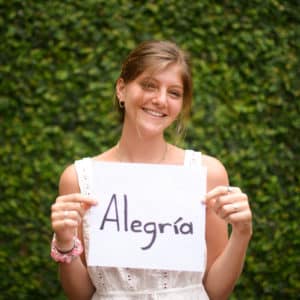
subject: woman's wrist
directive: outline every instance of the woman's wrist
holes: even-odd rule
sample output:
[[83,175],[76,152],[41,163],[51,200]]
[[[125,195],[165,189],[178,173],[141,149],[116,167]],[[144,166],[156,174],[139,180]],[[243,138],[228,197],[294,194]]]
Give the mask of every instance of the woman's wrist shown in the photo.
[[74,247],[75,242],[73,238],[72,241],[64,243],[58,242],[55,238],[55,246],[58,251],[62,253],[67,253],[71,251]]
[[71,248],[66,248],[66,250],[62,249],[58,247],[57,242],[54,234],[51,245],[51,257],[57,262],[69,263],[75,258],[79,256],[80,256],[83,251],[83,248],[81,242],[78,238],[74,236],[73,240],[73,244]]
[[53,238],[55,245],[56,249],[62,253],[66,253],[72,251],[72,248],[74,248],[74,243],[75,236],[70,240],[63,241],[59,239],[58,238],[56,234],[54,232]]
[[252,226],[248,224],[246,225],[245,223],[245,226],[241,227],[239,226],[238,228],[232,227],[231,237],[234,238],[236,238],[241,241],[242,240],[249,242],[252,236]]
[[62,247],[59,245],[58,245],[57,241],[53,242],[55,243],[55,247],[57,250],[59,252],[63,254],[66,254],[70,252],[74,249],[75,244],[75,240],[73,238],[72,246],[66,246]]

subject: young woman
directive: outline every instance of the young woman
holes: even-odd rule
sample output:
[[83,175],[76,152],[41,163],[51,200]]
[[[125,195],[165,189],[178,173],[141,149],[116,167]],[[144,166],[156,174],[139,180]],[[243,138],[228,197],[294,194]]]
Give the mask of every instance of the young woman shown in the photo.
[[[192,300],[209,299],[223,300],[229,297],[242,270],[246,252],[252,233],[252,216],[247,197],[238,187],[230,187],[226,170],[217,159],[206,155],[200,156],[200,152],[188,151],[168,143],[164,137],[165,130],[174,123],[179,129],[188,115],[191,106],[192,90],[191,74],[187,56],[173,43],[166,41],[149,41],[141,44],[131,52],[123,64],[120,76],[116,84],[116,98],[123,123],[122,133],[117,145],[105,152],[91,158],[81,160],[65,169],[61,177],[59,187],[59,195],[52,207],[52,228],[55,233],[52,244],[52,256],[59,264],[61,283],[69,299],[117,299],[121,300],[138,299]],[[87,267],[86,263],[89,241],[87,223],[84,217],[87,210],[97,203],[89,196],[90,190],[87,166],[90,160],[112,162],[125,162],[186,165],[200,163],[207,167],[208,173],[207,183],[206,208],[206,268],[205,273],[122,268]],[[227,227],[230,223],[232,228],[231,234],[228,238]]]

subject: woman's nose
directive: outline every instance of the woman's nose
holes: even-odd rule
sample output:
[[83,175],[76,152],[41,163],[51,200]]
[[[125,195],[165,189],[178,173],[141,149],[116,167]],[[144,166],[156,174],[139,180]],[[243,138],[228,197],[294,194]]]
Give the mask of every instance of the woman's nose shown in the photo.
[[166,92],[162,90],[163,91],[158,91],[154,98],[153,99],[153,103],[154,103],[160,106],[165,106],[167,102],[167,94]]

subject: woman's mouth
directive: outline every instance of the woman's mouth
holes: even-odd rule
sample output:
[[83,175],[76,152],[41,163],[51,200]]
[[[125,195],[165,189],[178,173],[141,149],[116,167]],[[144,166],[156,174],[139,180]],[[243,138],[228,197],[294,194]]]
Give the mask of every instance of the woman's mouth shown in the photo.
[[150,109],[144,108],[143,107],[143,111],[150,115],[156,117],[161,117],[159,118],[164,117],[167,115],[161,112]]

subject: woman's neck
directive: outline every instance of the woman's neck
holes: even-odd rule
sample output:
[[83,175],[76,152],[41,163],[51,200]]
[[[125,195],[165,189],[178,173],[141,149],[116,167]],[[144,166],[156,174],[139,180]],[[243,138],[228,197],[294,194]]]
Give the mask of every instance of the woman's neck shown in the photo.
[[116,159],[121,162],[129,162],[152,163],[161,163],[165,162],[168,154],[168,150],[169,146],[165,140],[163,136],[159,137],[148,138],[134,137],[126,136],[123,134],[115,147],[115,151]]

